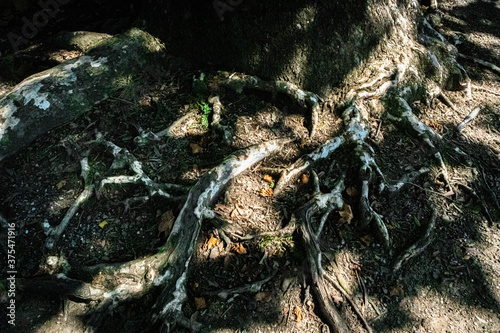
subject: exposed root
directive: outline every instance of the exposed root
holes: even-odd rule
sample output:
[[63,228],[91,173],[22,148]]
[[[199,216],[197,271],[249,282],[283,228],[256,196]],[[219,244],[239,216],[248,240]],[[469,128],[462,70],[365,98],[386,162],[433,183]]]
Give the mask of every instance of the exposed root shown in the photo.
[[129,152],[127,148],[122,148],[109,141],[104,140],[102,136],[98,134],[97,142],[105,145],[115,158],[111,166],[111,169],[121,169],[128,166],[136,174],[132,176],[115,176],[106,178],[101,181],[100,192],[106,184],[141,184],[145,186],[148,191],[150,196],[158,195],[168,199],[175,199],[175,197],[168,192],[177,191],[187,192],[189,188],[180,185],[174,184],[158,183],[153,181],[143,170],[142,163],[137,160],[134,155]]
[[420,169],[409,173],[404,175],[400,180],[398,180],[396,184],[388,186],[388,190],[393,194],[397,193],[404,185],[414,181],[415,179],[421,175],[429,172],[431,170],[428,168],[424,167]]
[[373,222],[384,245],[389,248],[390,244],[389,235],[381,216],[371,207],[369,197],[369,188],[372,183],[373,177],[373,171],[375,171],[379,177],[379,193],[384,190],[386,183],[385,178],[372,156],[373,150],[365,141],[368,131],[363,123],[359,109],[351,105],[344,113],[344,121],[348,123],[348,128],[347,133],[350,137],[350,141],[356,144],[355,152],[361,164],[360,168],[361,188],[361,193],[359,206],[360,212],[360,222],[362,227],[367,227]]
[[390,98],[390,102],[386,107],[388,108],[387,117],[398,127],[409,132],[409,134],[423,141],[430,149],[435,149],[435,143],[439,143],[441,140],[441,136],[436,133],[429,127],[421,122],[413,113],[411,108],[406,100],[396,95],[394,98]]
[[257,77],[248,75],[223,72],[218,72],[224,79],[220,84],[232,89],[239,93],[240,93],[245,89],[254,89],[269,92],[271,92],[274,96],[279,93],[282,93],[288,96],[300,104],[304,108],[308,107],[311,111],[311,122],[310,137],[314,137],[319,116],[321,98],[319,96],[312,92],[303,91],[293,84],[281,81],[264,81]]
[[500,75],[500,67],[499,67],[492,63],[473,57],[459,53],[458,56],[467,60],[468,60],[472,61],[493,71],[497,74]]
[[231,133],[230,129],[226,126],[220,124],[221,115],[223,107],[222,103],[220,101],[219,96],[211,96],[208,101],[213,105],[211,128],[215,131],[213,132],[221,135],[224,143],[230,146],[231,142]]
[[321,146],[312,152],[299,158],[298,160],[285,170],[283,171],[281,176],[278,181],[274,190],[275,197],[282,193],[283,190],[297,180],[299,176],[316,162],[329,157],[334,151],[342,145],[345,141],[344,137],[336,137],[329,140]]
[[[334,302],[335,298],[332,294],[325,281],[321,261],[322,254],[320,248],[320,234],[323,228],[326,218],[330,212],[337,209],[341,209],[343,205],[342,191],[344,190],[344,184],[343,177],[341,177],[331,192],[326,194],[319,193],[315,193],[314,197],[296,211],[292,216],[293,224],[296,217],[299,222],[302,239],[305,247],[312,280],[312,286],[317,298],[321,310],[330,326],[334,332],[348,332],[349,330],[346,324],[334,306]],[[321,212],[322,216],[319,224],[315,226],[313,215]]]
[[239,294],[250,292],[251,293],[255,293],[261,290],[262,286],[273,278],[278,271],[274,271],[274,272],[264,279],[253,283],[246,284],[242,286],[229,289],[223,289],[207,292],[203,295],[213,296],[217,296],[225,300],[228,299],[229,296]]
[[477,90],[484,91],[488,93],[496,96],[500,96],[500,92],[494,91],[484,87],[475,85],[471,85],[471,87]]
[[411,108],[408,103],[404,98],[397,96],[390,96],[386,106],[388,110],[387,116],[397,127],[408,132],[410,135],[423,141],[430,150],[434,152],[434,156],[438,164],[441,169],[441,173],[445,182],[449,189],[449,195],[454,193],[452,185],[449,179],[448,173],[441,154],[436,146],[437,145],[441,145],[442,141],[442,137],[436,133],[429,127],[421,122],[413,113]]
[[437,216],[436,211],[434,210],[431,218],[428,225],[424,236],[406,250],[399,255],[396,259],[393,265],[393,273],[396,273],[401,267],[405,263],[410,259],[418,255],[424,251],[428,246],[431,243],[433,234],[434,233]]
[[[196,244],[202,221],[206,218],[212,218],[214,214],[210,207],[229,180],[279,149],[290,140],[275,140],[254,146],[235,153],[205,175],[190,190],[186,201],[180,213],[164,246],[155,255],[121,264],[100,265],[78,269],[72,273],[79,277],[93,279],[92,285],[85,283],[81,285],[91,292],[78,294],[80,299],[88,299],[86,295],[90,294],[92,299],[99,298],[102,302],[101,309],[112,310],[123,301],[137,299],[147,294],[154,288],[158,288],[162,291],[156,301],[155,307],[157,314],[153,317],[162,323],[168,331],[177,324],[189,325],[189,320],[182,316],[182,307],[188,296],[186,290],[186,280],[189,263]],[[116,156],[120,156],[130,163],[134,171],[138,173],[142,170],[139,163],[125,150],[119,148],[108,142],[108,147],[113,148]],[[74,285],[73,281],[63,280],[69,284]]]
[[54,227],[50,225],[47,221],[42,224],[44,232],[47,237],[45,243],[45,247],[51,250],[61,235],[66,229],[69,223],[82,204],[86,202],[92,195],[94,191],[95,186],[93,180],[93,174],[91,174],[90,169],[88,162],[88,158],[86,157],[81,160],[81,176],[84,180],[84,190],[78,197],[68,210],[60,224]]
[[337,290],[339,290],[342,295],[347,299],[349,303],[367,331],[367,332],[371,333],[374,331],[373,330],[362,314],[353,300],[340,284],[334,279],[328,275],[326,274],[325,273],[326,278],[332,283]]
[[457,125],[457,131],[460,133],[462,129],[465,125],[471,121],[478,115],[481,110],[481,106],[477,106],[477,107],[473,109],[469,115],[467,115],[465,119]]
[[[333,332],[349,332],[349,329],[337,310],[334,305],[335,298],[332,294],[325,281],[321,266],[321,251],[319,247],[319,244],[313,235],[314,234],[304,219],[301,219],[301,233],[306,250],[312,281],[313,290],[315,293],[320,308]],[[296,218],[293,215],[292,218]]]

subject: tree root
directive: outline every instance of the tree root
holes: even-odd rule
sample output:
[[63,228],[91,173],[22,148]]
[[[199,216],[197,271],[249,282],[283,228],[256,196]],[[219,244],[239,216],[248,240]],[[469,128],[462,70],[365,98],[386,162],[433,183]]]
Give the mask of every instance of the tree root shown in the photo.
[[478,115],[481,110],[481,106],[478,106],[472,110],[466,117],[464,120],[457,125],[457,132],[459,132],[460,133],[463,127],[464,126],[471,121]]
[[[301,236],[305,247],[312,280],[312,288],[316,295],[320,308],[333,332],[348,332],[349,330],[346,324],[334,306],[335,297],[331,293],[325,281],[321,261],[321,252],[319,244],[320,234],[324,226],[325,221],[330,212],[336,209],[341,209],[343,205],[342,191],[344,190],[344,184],[343,177],[341,177],[331,192],[326,194],[316,192],[312,199],[299,208],[292,216],[291,223],[296,223],[295,219],[297,219]],[[322,214],[319,224],[315,227],[313,215],[318,213]]]
[[289,167],[283,171],[278,181],[274,190],[275,197],[276,196],[280,195],[284,189],[296,181],[300,175],[316,162],[329,157],[334,151],[342,145],[346,140],[342,137],[336,137],[329,140],[321,146],[312,152],[299,158],[298,160]]
[[221,289],[214,291],[206,292],[202,294],[212,296],[217,296],[224,300],[228,299],[228,297],[232,295],[245,293],[249,292],[251,293],[255,293],[261,290],[262,286],[273,278],[278,271],[275,271],[262,280],[247,284],[237,287],[229,289]]
[[361,313],[353,300],[340,284],[334,279],[328,275],[326,273],[325,275],[326,279],[330,281],[337,290],[339,290],[342,295],[346,298],[356,314],[359,318],[363,325],[366,329],[368,333],[372,333],[374,331]]
[[428,225],[424,236],[411,246],[400,254],[396,259],[393,265],[393,273],[396,273],[401,267],[405,263],[410,259],[422,253],[428,246],[431,243],[433,234],[434,233],[437,216],[436,210],[434,210],[431,218]]
[[64,232],[72,218],[78,210],[80,206],[84,203],[91,197],[94,192],[95,186],[93,180],[93,174],[91,174],[90,169],[88,162],[88,158],[84,157],[81,161],[81,176],[84,180],[85,187],[83,191],[78,197],[68,210],[60,224],[54,227],[49,224],[48,222],[44,222],[42,226],[45,234],[47,237],[45,243],[45,247],[48,249],[52,249],[55,244],[63,232]]
[[[191,325],[190,321],[182,316],[182,307],[188,296],[186,290],[186,280],[189,263],[196,244],[202,221],[206,218],[212,218],[214,214],[210,207],[229,180],[281,148],[290,141],[281,139],[267,142],[236,152],[201,178],[190,190],[186,201],[180,213],[164,246],[154,255],[125,263],[107,265],[103,264],[73,270],[71,274],[80,278],[94,279],[92,284],[81,282],[81,288],[75,288],[75,281],[61,273],[58,277],[63,283],[69,284],[68,290],[75,290],[74,296],[83,299],[98,299],[102,301],[100,309],[110,310],[127,300],[137,299],[149,293],[153,288],[161,290],[154,307],[157,312],[154,316],[154,320],[163,324],[167,331],[177,324],[186,325]],[[122,149],[106,141],[107,147],[113,149],[116,162],[126,161],[140,177],[135,176],[110,179],[104,183],[121,183],[120,179],[132,182],[142,178],[141,182],[154,191],[160,190],[145,177],[139,162],[125,149]]]
[[496,73],[496,74],[500,75],[500,67],[496,66],[496,65],[486,61],[460,53],[459,52],[458,56],[467,60],[469,60],[474,62],[480,65],[490,69]]
[[421,122],[413,113],[411,108],[406,100],[401,97],[397,96],[390,99],[390,104],[385,106],[388,110],[387,115],[388,119],[392,121],[399,129],[406,130],[411,135],[423,141],[426,145],[432,149],[435,149],[435,143],[439,143],[441,140],[441,136],[437,134],[429,127]]
[[107,184],[141,184],[145,186],[151,196],[159,195],[167,199],[176,199],[169,191],[180,191],[187,192],[189,188],[177,184],[155,183],[143,170],[142,163],[137,160],[134,155],[129,152],[127,148],[122,148],[109,141],[106,140],[99,134],[95,142],[100,143],[105,145],[115,158],[110,168],[111,169],[121,169],[127,166],[136,174],[132,176],[119,176],[109,177],[102,180],[99,191]]
[[271,92],[274,96],[279,93],[282,93],[288,96],[300,104],[304,108],[308,107],[311,111],[311,122],[310,137],[313,137],[315,134],[319,116],[321,98],[319,96],[312,92],[303,91],[296,86],[290,83],[282,81],[264,81],[257,77],[243,74],[231,74],[227,72],[219,72],[223,80],[220,84],[234,90],[240,94],[244,89],[254,89],[269,92]]
[[477,90],[485,91],[486,92],[496,96],[500,96],[500,92],[497,92],[487,88],[480,86],[475,85],[471,85],[471,87]]
[[225,144],[230,145],[231,143],[231,132],[228,126],[223,126],[225,125],[220,124],[220,120],[223,107],[222,103],[220,101],[219,96],[211,96],[208,101],[213,105],[211,128],[215,131],[213,132],[221,135],[222,139]]

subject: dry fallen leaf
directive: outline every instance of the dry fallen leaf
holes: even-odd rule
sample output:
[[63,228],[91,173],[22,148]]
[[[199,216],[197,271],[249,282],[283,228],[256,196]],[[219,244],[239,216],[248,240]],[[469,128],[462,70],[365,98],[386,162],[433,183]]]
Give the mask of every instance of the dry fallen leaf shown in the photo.
[[169,235],[174,223],[175,219],[175,217],[172,210],[167,211],[161,215],[161,220],[159,225],[158,226],[158,233],[160,236],[163,232],[167,237]]
[[260,195],[264,197],[269,197],[273,196],[273,189],[269,188],[263,188],[262,190],[261,188]]
[[218,244],[218,239],[212,236],[211,236],[209,240],[206,240],[204,247],[207,250],[209,250]]
[[195,154],[202,153],[203,151],[203,147],[202,147],[196,143],[190,143],[190,146],[192,150],[192,153]]
[[274,182],[272,177],[271,176],[266,174],[263,179],[264,179],[264,181],[271,183],[273,183]]
[[272,300],[272,293],[269,291],[259,291],[255,296],[255,300],[261,302],[268,302]]
[[354,187],[350,187],[346,189],[346,193],[351,197],[355,197],[357,194],[357,189]]
[[206,308],[206,303],[204,298],[200,297],[195,297],[194,300],[196,310],[198,310]]
[[389,294],[391,296],[397,296],[401,298],[404,297],[404,290],[402,286],[403,285],[398,284],[397,285],[390,287]]
[[61,180],[59,183],[57,183],[56,187],[58,188],[56,189],[60,189],[66,185],[67,181],[65,180]]
[[309,181],[309,175],[305,174],[302,174],[299,179],[298,182],[305,184],[307,184]]
[[349,225],[354,217],[352,211],[351,206],[345,203],[344,204],[341,211],[339,211],[339,213],[341,217],[340,222],[347,222]]
[[369,246],[372,242],[373,241],[373,237],[369,234],[366,235],[361,238],[361,239],[365,245]]
[[247,251],[244,246],[240,243],[234,243],[232,246],[232,250],[237,253],[240,254],[246,254],[247,252]]
[[203,148],[207,148],[209,146],[210,142],[210,137],[209,135],[205,135],[204,137],[203,135],[198,143],[199,146]]
[[294,311],[294,312],[296,316],[296,321],[299,322],[303,320],[303,317],[302,312],[298,306],[295,306]]

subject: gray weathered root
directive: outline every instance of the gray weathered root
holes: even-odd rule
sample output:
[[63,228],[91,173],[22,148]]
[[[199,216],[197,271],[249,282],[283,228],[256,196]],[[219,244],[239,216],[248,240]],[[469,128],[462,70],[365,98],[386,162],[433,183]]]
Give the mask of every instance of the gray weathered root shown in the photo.
[[[160,196],[170,200],[183,200],[186,196],[176,197],[169,193],[173,191],[180,192],[188,192],[189,188],[179,185],[154,182],[143,170],[142,163],[132,154],[126,148],[122,148],[107,140],[99,133],[96,140],[90,142],[104,145],[110,152],[114,156],[114,160],[110,168],[112,170],[117,169],[130,168],[135,174],[132,176],[119,176],[107,177],[101,181],[97,191],[97,196],[100,197],[100,193],[106,184],[139,184],[145,186],[150,196],[129,198],[125,202],[125,209],[128,210],[132,202],[137,201],[145,201],[155,196]],[[84,204],[94,193],[96,186],[94,178],[98,178],[91,169],[88,162],[88,157],[81,159],[81,176],[84,181],[84,190],[74,202],[60,223],[56,226],[51,226],[47,220],[42,226],[47,237],[45,244],[46,249],[52,249],[59,238],[66,229],[69,223],[82,204]]]
[[[133,29],[121,36],[110,38],[102,45],[95,46],[88,54],[61,64],[45,71],[31,76],[14,87],[12,91],[0,100],[0,161],[27,146],[36,138],[56,127],[73,121],[121,88],[116,82],[122,77],[137,78],[147,72],[151,64],[155,64],[155,58],[164,51],[163,45],[152,36],[138,29]],[[129,52],[122,52],[126,47]]]
[[248,75],[223,72],[219,72],[221,79],[221,85],[234,90],[240,94],[244,89],[252,89],[269,92],[274,96],[279,93],[285,94],[291,98],[304,108],[310,108],[311,116],[311,122],[310,137],[314,137],[318,121],[321,99],[317,94],[299,89],[298,87],[290,83],[281,81],[265,81],[257,77]]
[[[50,278],[36,279],[22,283],[25,289],[31,289],[46,285],[59,284],[60,288],[50,288],[54,292],[59,292],[85,300],[101,300],[100,311],[114,310],[122,302],[140,298],[154,289],[159,289],[160,293],[155,306],[156,311],[155,320],[165,326],[167,330],[178,324],[191,328],[192,323],[182,316],[182,307],[188,296],[186,290],[186,282],[189,263],[194,250],[202,222],[206,218],[213,218],[214,214],[210,207],[229,181],[242,172],[283,147],[289,140],[280,139],[267,142],[236,152],[201,178],[190,190],[184,205],[174,224],[171,232],[166,242],[155,255],[120,264],[104,264],[83,268],[70,272],[71,276],[86,279],[93,279],[92,283],[85,282],[69,277],[63,272]],[[103,141],[108,147],[113,149],[115,158],[126,161],[138,175],[127,178],[114,178],[103,183],[139,182],[152,188],[153,192],[158,190],[143,173],[139,163],[126,149],[122,149],[107,141]]]

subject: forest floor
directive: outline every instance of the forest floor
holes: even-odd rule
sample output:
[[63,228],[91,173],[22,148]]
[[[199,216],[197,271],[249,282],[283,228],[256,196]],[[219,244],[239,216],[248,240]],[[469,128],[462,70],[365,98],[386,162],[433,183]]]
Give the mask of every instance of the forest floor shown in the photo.
[[[111,155],[91,142],[99,132],[108,140],[130,151],[143,164],[145,173],[158,182],[191,185],[234,150],[277,138],[300,138],[283,150],[233,179],[214,207],[215,221],[205,220],[191,264],[188,286],[190,298],[184,310],[186,316],[202,323],[204,332],[328,332],[310,292],[308,270],[304,262],[304,250],[297,237],[244,237],[283,228],[296,208],[312,197],[311,173],[303,174],[297,183],[278,199],[271,194],[281,170],[341,131],[341,119],[333,112],[320,123],[314,141],[308,138],[308,120],[302,109],[279,96],[274,100],[267,93],[226,91],[220,98],[225,108],[221,121],[232,135],[230,146],[202,125],[200,108],[207,100],[193,92],[193,76],[199,77],[199,72],[173,71],[161,76],[162,80],[133,84],[117,96],[99,104],[88,114],[70,125],[52,131],[16,155],[0,163],[0,203],[3,215],[17,227],[16,247],[19,277],[30,277],[51,273],[47,258],[64,257],[71,266],[88,265],[104,262],[122,262],[153,253],[165,242],[168,230],[183,204],[159,198],[137,203],[126,199],[147,195],[147,191],[139,185],[109,185],[82,206],[53,250],[44,252],[43,222],[58,224],[83,189],[79,166],[82,155],[88,154],[90,163],[105,176],[110,176]],[[356,226],[356,209],[352,221],[334,212],[330,216],[321,241],[321,248],[328,262],[336,264],[355,303],[376,332],[500,332],[500,105],[500,75],[472,61],[461,59],[472,82],[472,99],[463,92],[446,92],[454,108],[436,100],[430,105],[414,104],[414,110],[422,121],[467,155],[466,164],[444,155],[454,194],[449,194],[441,179],[426,175],[405,186],[396,197],[380,196],[372,199],[373,207],[384,217],[392,242],[391,256],[369,231],[359,231]],[[428,19],[461,53],[500,65],[500,5],[494,1],[446,0]],[[97,304],[18,292],[16,332],[86,332]],[[423,147],[376,114],[369,119],[377,130],[369,135],[376,161],[390,182],[426,164],[427,156]],[[8,63],[0,57],[1,78],[12,78],[0,84],[0,95],[6,93],[17,80],[11,73],[37,72],[48,64],[75,57],[77,53],[61,50],[49,51],[34,47],[20,56],[27,58],[30,68],[20,60]],[[141,332],[154,300],[145,299],[122,306],[102,324],[101,332]],[[410,260],[395,274],[391,268],[393,258],[422,237],[434,209],[439,212],[435,234],[429,247],[419,256]],[[346,299],[338,292],[337,306],[354,333],[366,331]],[[154,145],[138,146],[132,141],[139,133],[139,127],[156,133],[170,126],[170,135]],[[221,291],[268,279],[257,292],[232,293],[226,299],[219,296]],[[477,106],[482,107],[479,115],[458,133],[455,127]],[[356,207],[358,187],[347,188],[345,199],[352,207]],[[232,227],[231,247],[216,227],[221,223]],[[0,305],[6,306],[6,280],[0,280]],[[340,170],[343,165],[319,166],[319,178],[329,169]],[[46,62],[37,67],[31,59],[42,59]],[[0,331],[4,332],[5,319],[1,318]]]

